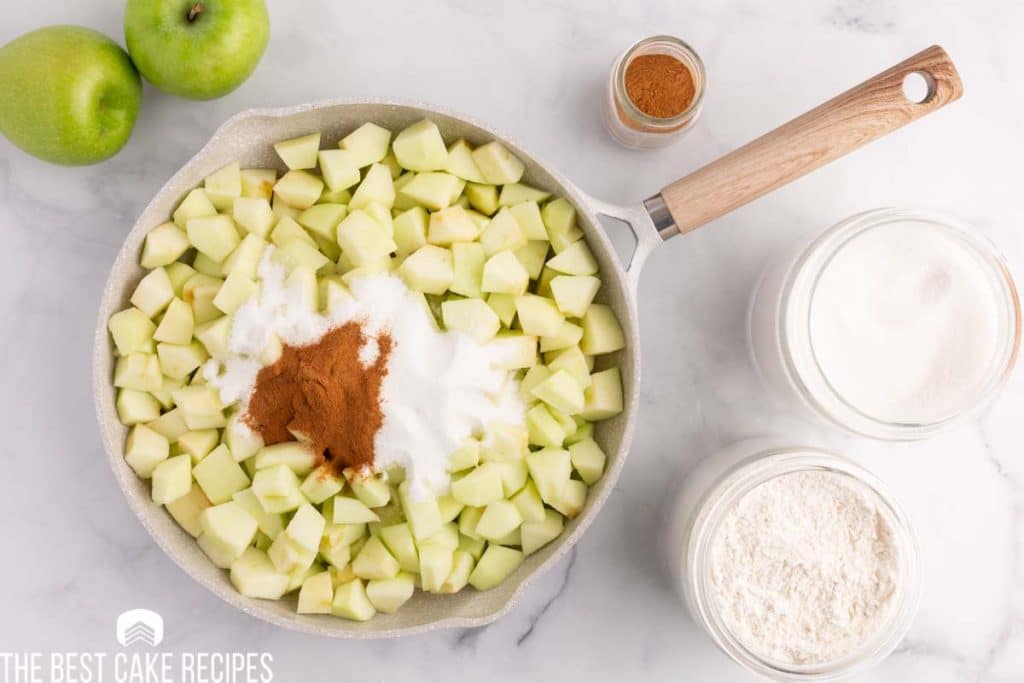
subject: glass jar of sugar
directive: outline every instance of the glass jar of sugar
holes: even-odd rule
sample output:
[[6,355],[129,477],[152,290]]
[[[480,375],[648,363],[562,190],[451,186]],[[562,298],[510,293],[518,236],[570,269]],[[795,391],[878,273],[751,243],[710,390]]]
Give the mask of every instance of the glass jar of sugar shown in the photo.
[[921,583],[918,545],[909,520],[880,480],[846,458],[813,448],[781,445],[779,441],[763,439],[740,442],[702,461],[684,480],[668,523],[665,547],[669,573],[692,618],[724,653],[748,670],[774,680],[836,680],[871,667],[889,655],[907,633],[917,609]]
[[1020,343],[1021,314],[1016,288],[1006,266],[994,247],[966,226],[950,218],[924,211],[880,209],[852,216],[795,249],[766,272],[753,296],[749,326],[751,351],[762,377],[777,393],[828,422],[867,436],[895,440],[925,438],[979,412],[996,394],[1014,366]]

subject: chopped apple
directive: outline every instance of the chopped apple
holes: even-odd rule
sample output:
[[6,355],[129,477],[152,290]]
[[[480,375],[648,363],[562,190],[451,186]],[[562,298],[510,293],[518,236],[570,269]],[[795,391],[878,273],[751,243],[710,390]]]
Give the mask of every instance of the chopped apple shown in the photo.
[[410,289],[428,294],[443,294],[453,282],[454,276],[452,254],[450,250],[431,244],[422,247],[412,254],[408,256],[399,268],[399,273],[403,280]]
[[555,335],[540,338],[540,352],[546,352],[558,350],[578,345],[581,340],[583,335],[583,328],[574,324],[564,320],[559,330]]
[[483,291],[519,296],[525,293],[529,282],[529,274],[512,252],[507,250],[496,253],[487,260],[484,265],[481,285]]
[[534,481],[528,481],[524,487],[511,498],[511,502],[516,506],[522,518],[524,524],[532,522],[539,522],[545,520],[545,511],[544,504]]
[[337,586],[332,607],[332,613],[336,616],[356,621],[367,621],[376,614],[376,609],[368,598],[362,580],[357,578]]
[[353,562],[352,568],[357,577],[365,579],[388,579],[396,577],[400,570],[399,562],[393,557],[379,538],[372,535],[365,543]]
[[491,464],[484,464],[479,466],[460,479],[451,483],[451,495],[457,501],[465,505],[475,507],[483,507],[503,498],[503,493],[501,473],[500,469]]
[[584,353],[588,355],[596,355],[613,352],[624,348],[625,344],[624,335],[613,310],[609,306],[601,304],[593,304],[587,310],[582,322],[583,334],[580,346]]
[[160,363],[156,355],[144,353],[134,353],[118,358],[115,364],[113,383],[115,387],[154,392],[161,389],[163,382]]
[[554,500],[549,503],[553,507],[566,517],[571,519],[577,516],[583,510],[587,495],[587,487],[585,483],[571,478],[560,491]]
[[127,463],[136,473],[141,478],[150,478],[158,465],[167,460],[169,453],[169,443],[166,438],[142,424],[136,424],[128,435],[125,444],[125,459]]
[[[512,206],[519,205],[526,202],[531,202],[535,205],[545,201],[551,196],[549,192],[544,191],[522,183],[510,183],[503,186],[499,200],[499,206]],[[537,236],[530,239],[547,239]]]
[[274,185],[276,181],[277,175],[275,169],[242,169],[240,172],[241,188],[241,198],[257,198],[269,200],[272,195]]
[[147,349],[150,345],[156,328],[150,317],[137,308],[132,307],[113,314],[108,321],[108,327],[115,345],[119,354],[124,355]]
[[[525,236],[530,240],[547,242],[549,238],[536,201],[528,200],[512,205],[509,209],[510,213],[516,220]],[[501,194],[504,198],[505,192],[510,187],[506,186]]]
[[363,503],[357,499],[345,496],[335,496],[333,499],[333,509],[332,524],[356,524],[381,521],[379,516]]
[[428,221],[428,215],[424,207],[416,206],[399,213],[393,220],[394,238],[399,256],[405,256],[414,252],[427,243],[426,237]]
[[285,216],[279,219],[270,235],[270,240],[275,246],[280,247],[288,242],[296,240],[301,241],[313,247],[316,246],[315,240],[295,219],[289,216]]
[[378,508],[387,505],[390,499],[390,488],[384,480],[353,472],[350,469],[348,479],[353,492],[357,498],[370,508]]
[[468,182],[465,188],[465,194],[471,207],[485,216],[492,216],[498,209],[498,193],[497,189],[494,185],[480,184],[473,182]]
[[204,429],[202,430],[190,430],[180,436],[177,440],[177,446],[179,451],[190,456],[192,463],[198,463],[206,457],[219,443],[219,433],[217,429]]
[[301,240],[292,240],[285,243],[274,251],[272,255],[273,260],[283,265],[289,270],[305,267],[315,272],[327,267],[331,263],[316,247]]
[[299,481],[294,472],[284,464],[257,471],[253,476],[252,485],[253,491],[263,508],[269,513],[282,513],[294,510],[307,501],[301,490]]
[[370,168],[354,193],[349,203],[349,209],[355,209],[364,208],[368,203],[379,203],[390,208],[393,204],[395,199],[395,191],[390,171],[387,167],[381,164],[373,164]]
[[516,314],[516,296],[508,294],[492,293],[487,296],[487,303],[495,312],[499,317],[503,325],[507,328],[511,327]]
[[380,161],[387,155],[391,136],[391,131],[369,122],[364,124],[348,135],[340,140],[339,147],[350,152],[357,167],[361,168]]
[[464,139],[460,139],[448,146],[446,163],[443,170],[472,183],[486,183],[484,176],[477,167],[472,157],[472,147]]
[[155,341],[179,344],[187,344],[191,339],[194,329],[194,319],[191,307],[179,298],[173,298],[167,308],[161,321],[153,335]]
[[278,155],[288,168],[294,170],[311,169],[316,167],[319,149],[321,134],[319,132],[275,143],[274,148]]
[[455,205],[436,211],[430,215],[427,237],[427,241],[431,244],[443,246],[447,246],[457,242],[470,242],[476,239],[479,234],[479,230],[476,224],[470,217],[463,207]]
[[517,258],[526,270],[532,280],[538,279],[543,270],[549,249],[549,245],[546,241],[534,240],[529,240],[526,245],[518,249],[514,252]]
[[524,487],[527,481],[529,474],[525,459],[515,461],[489,463],[497,469],[501,477],[503,494],[504,498],[510,498]]
[[445,580],[450,575],[453,562],[453,548],[430,540],[418,544],[419,553],[420,577],[423,590],[429,592],[439,592]]
[[277,538],[284,530],[283,514],[269,512],[265,510],[254,490],[250,487],[237,492],[231,498],[246,510],[256,521],[260,531],[272,540]]
[[557,198],[546,204],[541,212],[543,220],[550,234],[555,233],[565,234],[573,231],[576,227],[576,210],[565,198]]
[[553,300],[533,294],[526,294],[516,298],[516,308],[522,330],[526,334],[542,337],[557,334],[564,320],[563,316]]
[[167,265],[177,260],[191,245],[185,232],[172,222],[167,222],[152,229],[146,236],[140,263],[145,268],[150,269]]
[[290,441],[263,447],[255,456],[255,466],[257,470],[264,469],[282,464],[287,466],[298,476],[304,476],[310,473],[316,465],[318,457],[315,451],[306,444],[296,441]]
[[607,419],[621,413],[623,408],[623,402],[620,372],[618,368],[614,367],[591,375],[591,386],[585,390],[585,400],[584,409],[581,414],[584,419],[594,421]]
[[442,302],[442,316],[446,329],[464,332],[481,344],[493,338],[500,328],[501,323],[494,311],[481,299],[464,299]]
[[336,241],[337,226],[347,215],[348,209],[345,205],[330,203],[319,203],[305,210],[297,217],[297,222],[314,234],[332,242]]
[[130,299],[131,303],[149,317],[153,317],[164,309],[175,297],[173,286],[164,268],[157,268],[152,270],[140,280]]
[[337,226],[337,241],[346,257],[357,267],[369,265],[388,257],[397,247],[394,241],[382,227],[368,214],[361,210],[354,210]]
[[319,199],[324,187],[324,182],[317,176],[302,170],[290,170],[275,183],[274,188],[275,198],[279,199],[291,208],[301,210],[309,208]]
[[562,275],[554,277],[551,281],[551,286],[553,297],[562,312],[568,316],[582,318],[585,314],[600,287],[600,280],[592,276],[569,276]]
[[590,368],[586,358],[578,346],[574,346],[566,349],[550,352],[545,355],[546,364],[553,373],[563,369],[573,377],[583,390],[591,385]]
[[523,552],[527,555],[532,554],[559,536],[562,532],[564,524],[562,515],[553,510],[544,510],[544,519],[537,521],[526,521],[521,528],[521,541]]
[[408,523],[403,522],[397,524],[381,527],[380,532],[380,537],[390,553],[397,561],[402,571],[411,572],[419,572],[418,552]]
[[487,505],[475,529],[477,534],[490,541],[495,541],[507,535],[519,527],[523,520],[518,508],[511,502],[507,500],[500,500]]
[[428,496],[421,500],[412,498],[409,492],[409,482],[403,482],[399,487],[399,498],[402,509],[414,538],[417,541],[431,537],[441,529],[442,524],[440,512],[437,501],[434,497]]
[[341,492],[344,482],[328,467],[322,465],[309,473],[301,485],[301,489],[307,498],[314,504],[320,504]]
[[482,591],[491,589],[503,581],[522,563],[524,556],[523,552],[499,545],[489,545],[485,551],[470,576],[469,583],[475,588]]
[[547,262],[548,266],[558,272],[571,275],[595,275],[598,271],[598,263],[584,240],[580,240],[567,247]]
[[[437,211],[450,206],[457,195],[457,191],[464,181],[450,174],[442,172],[422,172],[416,174],[411,178],[400,185],[396,183],[397,194],[396,201],[397,208],[408,208],[412,205],[419,204],[432,211]],[[404,198],[405,203],[398,202],[399,198]]]
[[199,520],[203,511],[212,505],[198,485],[192,482],[188,492],[183,496],[166,504],[166,509],[180,526],[193,537],[197,537],[203,532]]
[[488,345],[495,351],[493,366],[509,370],[529,368],[535,365],[537,361],[537,337],[521,334],[517,332],[501,332]]
[[453,260],[454,279],[449,287],[450,291],[469,297],[482,297],[481,282],[485,255],[483,247],[477,242],[458,242],[451,245]]
[[176,408],[164,413],[154,420],[145,425],[166,438],[170,442],[176,441],[184,434],[189,431],[185,423],[180,410]]
[[197,272],[215,277],[219,277],[224,270],[223,262],[217,261],[202,253],[195,253],[192,263],[192,266]]
[[334,589],[330,571],[321,571],[305,578],[300,589],[296,611],[300,614],[330,614],[334,597]]
[[183,345],[163,343],[157,344],[157,352],[161,369],[164,374],[174,379],[182,379],[191,373],[207,360],[208,356],[204,348],[197,341],[193,341],[188,344]]
[[569,452],[565,450],[552,448],[546,448],[542,450],[530,453],[526,458],[527,467],[541,497],[546,503],[550,504],[557,499],[561,490],[570,479],[571,473],[571,461]]
[[184,229],[190,219],[200,217],[208,217],[217,215],[217,210],[208,197],[203,189],[199,188],[195,188],[188,193],[173,213],[172,218],[174,223],[180,228]]
[[259,288],[256,282],[247,276],[240,270],[235,270],[228,275],[224,283],[213,300],[213,304],[227,315],[231,315],[244,303],[257,292]]
[[200,515],[201,534],[198,539],[199,546],[219,568],[229,568],[234,561],[240,557],[253,540],[257,531],[257,521],[235,502],[230,501],[205,509]]
[[573,466],[585,484],[590,485],[596,482],[603,473],[607,458],[603,451],[592,438],[587,438],[568,446]]
[[249,547],[230,565],[230,580],[237,590],[243,595],[254,598],[274,600],[278,599],[286,592],[289,582],[289,575],[278,572],[266,553],[253,547]]
[[435,123],[427,118],[404,129],[396,136],[392,146],[397,161],[404,168],[415,171],[429,171],[444,170],[447,164],[448,156],[444,141]]
[[284,531],[288,536],[299,548],[310,553],[315,553],[319,549],[321,537],[326,525],[326,521],[317,509],[307,503],[298,508]]
[[267,236],[276,220],[268,200],[261,197],[241,197],[234,201],[232,209],[232,216],[236,224],[251,234],[263,238]]
[[211,502],[216,505],[229,501],[235,493],[249,487],[250,481],[244,471],[234,460],[226,446],[221,445],[209,454],[193,468],[193,476]]
[[538,404],[527,411],[526,417],[529,434],[529,440],[530,444],[546,447],[560,448],[565,440],[565,431],[544,405]]
[[242,187],[240,170],[238,162],[232,162],[212,173],[204,179],[204,189],[211,202],[218,210],[225,211],[230,210],[235,199],[241,197]]
[[556,371],[550,376],[531,390],[532,395],[540,399],[557,410],[570,414],[577,414],[583,411],[584,405],[584,392],[578,381],[568,372],[560,369]]
[[149,422],[160,416],[160,405],[156,398],[148,393],[130,389],[119,389],[116,401],[116,407],[121,423],[128,426]]
[[518,182],[521,178],[525,169],[523,163],[502,145],[495,140],[475,149],[472,153],[472,158],[488,183],[495,185],[504,185]]
[[240,241],[239,234],[234,222],[230,216],[223,214],[211,216],[190,218],[186,226],[186,232],[191,243],[202,254],[218,263],[223,262],[238,245]]
[[528,237],[510,210],[503,208],[493,217],[480,235],[480,242],[484,249],[487,256],[492,256],[500,251],[507,250],[515,251],[526,246]]
[[371,580],[366,585],[366,594],[369,600],[379,612],[394,613],[413,595],[415,584],[413,575],[403,572],[392,578]]

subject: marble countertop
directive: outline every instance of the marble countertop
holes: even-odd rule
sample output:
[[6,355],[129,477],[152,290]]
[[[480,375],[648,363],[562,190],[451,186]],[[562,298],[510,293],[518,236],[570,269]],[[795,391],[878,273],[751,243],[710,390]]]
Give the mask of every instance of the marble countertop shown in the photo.
[[[1018,48],[1024,5],[1013,0],[978,3],[965,0],[731,0],[617,2],[564,0],[341,3],[324,0],[270,1],[273,38],[252,80],[221,101],[181,101],[147,88],[135,135],[117,158],[92,168],[61,168],[33,160],[0,139],[0,309],[7,338],[0,361],[4,477],[0,478],[1,584],[0,651],[111,650],[116,614],[143,605],[164,615],[170,650],[270,651],[277,681],[366,680],[619,680],[753,681],[718,652],[688,618],[657,569],[655,546],[669,482],[717,447],[746,436],[775,435],[835,447],[864,461],[892,485],[916,522],[926,568],[923,602],[914,627],[897,653],[858,681],[1024,681],[1024,429],[1024,373],[1017,373],[986,417],[925,443],[891,445],[848,437],[803,423],[775,404],[759,385],[745,351],[744,316],[752,286],[771,253],[856,211],[888,205],[933,207],[960,215],[997,243],[1016,273],[1024,273],[1024,210],[1020,201],[1024,57]],[[645,373],[637,435],[623,476],[598,520],[570,557],[533,585],[512,613],[491,626],[381,642],[334,642],[282,631],[239,613],[197,586],[156,548],[124,503],[102,455],[90,394],[90,346],[100,290],[121,240],[149,198],[228,116],[246,107],[288,104],[339,96],[395,96],[436,102],[477,117],[521,140],[595,196],[622,203],[649,196],[665,184],[933,42],[946,47],[960,68],[966,92],[962,101],[654,253],[644,272],[640,295]],[[630,42],[653,33],[675,33],[694,45],[707,62],[710,82],[703,119],[686,140],[664,151],[637,153],[615,147],[602,128],[599,100],[610,61]],[[39,0],[5,7],[0,43],[46,23],[79,23],[120,38],[121,2]]]

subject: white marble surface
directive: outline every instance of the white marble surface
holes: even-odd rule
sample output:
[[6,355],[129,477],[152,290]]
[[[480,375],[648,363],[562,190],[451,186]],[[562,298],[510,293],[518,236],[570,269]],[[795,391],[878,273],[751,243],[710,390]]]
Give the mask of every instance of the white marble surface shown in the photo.
[[[657,517],[665,505],[666,482],[718,446],[747,435],[781,434],[836,446],[863,459],[892,483],[916,521],[927,566],[921,614],[903,647],[862,681],[1024,681],[1024,427],[1024,375],[1017,373],[988,417],[926,444],[887,445],[845,437],[802,424],[767,399],[744,352],[744,307],[760,268],[773,250],[853,212],[882,205],[928,206],[957,213],[998,243],[1016,272],[1024,274],[1024,214],[1020,202],[1024,60],[1018,46],[1024,6],[1015,0],[982,2],[930,0],[716,0],[628,2],[550,0],[341,3],[328,0],[270,0],[274,37],[255,76],[234,94],[212,103],[185,102],[148,89],[135,135],[119,157],[93,168],[59,168],[35,161],[0,140],[0,305],[6,339],[0,358],[0,405],[4,474],[0,481],[1,557],[0,650],[111,650],[114,618],[123,609],[146,605],[165,615],[170,650],[269,650],[278,681],[492,679],[749,681],[753,679],[721,656],[685,615],[654,564]],[[219,123],[239,109],[339,96],[398,96],[434,101],[480,118],[517,137],[597,196],[615,201],[640,200],[671,180],[934,41],[943,44],[958,63],[967,89],[963,101],[653,254],[640,294],[646,374],[636,442],[623,476],[603,513],[570,558],[536,584],[512,614],[489,627],[385,642],[332,642],[281,631],[236,612],[191,583],[152,543],[121,499],[101,453],[90,395],[90,346],[99,292],[120,241],[151,194],[200,146]],[[599,94],[612,58],[631,41],[652,33],[675,33],[693,44],[707,61],[710,83],[704,119],[683,143],[660,152],[636,153],[616,148],[601,128]],[[121,1],[39,0],[4,5],[0,42],[47,23],[81,23],[120,37]]]

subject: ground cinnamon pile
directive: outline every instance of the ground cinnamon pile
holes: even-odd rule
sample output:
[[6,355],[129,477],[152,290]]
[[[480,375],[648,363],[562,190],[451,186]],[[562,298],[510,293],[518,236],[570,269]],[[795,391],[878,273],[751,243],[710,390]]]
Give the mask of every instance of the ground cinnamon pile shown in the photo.
[[[300,439],[308,442],[338,474],[345,468],[369,465],[374,462],[374,440],[383,420],[380,402],[381,386],[387,371],[387,363],[393,344],[390,336],[382,334],[375,339],[367,339],[359,323],[351,322],[328,332],[315,343],[305,346],[285,346],[279,360],[259,372],[245,419],[246,423],[259,434],[267,445]],[[364,366],[359,352],[366,343],[379,345],[379,352],[370,365]]]
[[694,98],[696,91],[693,76],[688,67],[679,60],[668,54],[645,54],[636,57],[629,62],[625,74],[625,83],[626,93],[632,103],[645,114],[658,118],[668,118],[678,115],[688,108]]

